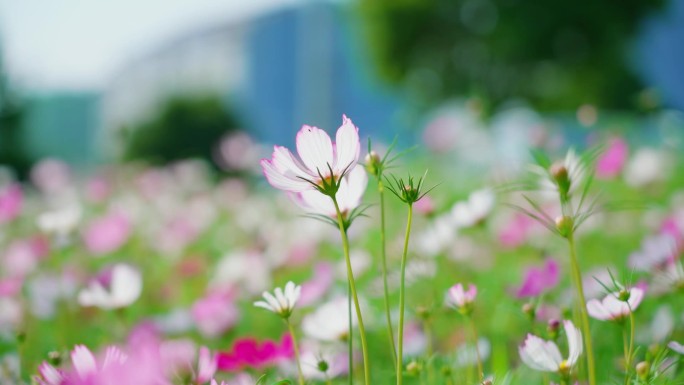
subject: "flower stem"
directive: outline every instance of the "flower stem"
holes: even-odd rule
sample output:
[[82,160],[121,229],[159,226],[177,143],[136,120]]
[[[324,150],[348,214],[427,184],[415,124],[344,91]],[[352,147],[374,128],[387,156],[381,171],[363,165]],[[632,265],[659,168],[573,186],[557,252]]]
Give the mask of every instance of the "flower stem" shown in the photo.
[[[625,367],[625,385],[629,385],[631,367],[632,365],[632,359],[634,346],[635,332],[635,322],[634,315],[632,309],[630,309],[630,325],[629,346],[625,353],[626,354]],[[626,340],[625,342],[625,348],[627,348]]]
[[393,362],[396,363],[397,355],[391,318],[390,314],[389,295],[387,273],[386,246],[386,236],[385,213],[384,186],[381,179],[378,177],[378,190],[380,198],[381,236],[381,249],[382,269],[386,319],[390,345],[390,349],[392,354]]
[[354,365],[353,360],[353,339],[352,316],[352,304],[351,285],[348,281],[347,303],[348,307],[348,355],[348,381],[349,385],[353,385],[353,369]]
[[397,363],[396,367],[397,385],[401,385],[403,381],[402,373],[403,365],[403,340],[404,320],[405,298],[405,274],[407,258],[413,211],[412,204],[408,203],[408,215],[406,229],[401,265],[400,293],[400,297],[398,341]]
[[569,247],[572,274],[574,279],[578,296],[580,317],[582,330],[584,337],[584,341],[586,349],[587,361],[587,372],[589,385],[596,385],[594,355],[591,335],[589,321],[586,309],[586,303],[580,270],[577,258],[574,237],[574,231],[571,231],[567,238]]
[[294,329],[292,325],[288,319],[284,319],[287,325],[292,339],[294,353],[295,355],[295,360],[297,365],[299,380],[299,385],[304,385],[304,379],[301,364],[300,356],[298,346]]
[[481,382],[484,381],[484,374],[482,360],[479,348],[478,341],[479,338],[478,335],[476,324],[472,316],[468,316],[470,322],[473,334],[475,350],[476,352],[479,381]]
[[[370,385],[370,373],[368,361],[369,357],[368,356],[366,336],[359,302],[352,268],[350,258],[349,247],[349,243],[342,213],[341,213],[338,202],[333,195],[332,198],[337,214],[337,220],[342,240],[348,278],[349,286],[354,302],[355,308],[357,315],[358,325],[361,339],[364,369],[364,376],[366,385]],[[351,340],[351,335],[349,337]]]
[[434,375],[432,365],[433,346],[432,341],[431,321],[428,319],[423,322],[424,332],[426,340],[426,365],[428,380],[429,383],[432,384],[434,383]]

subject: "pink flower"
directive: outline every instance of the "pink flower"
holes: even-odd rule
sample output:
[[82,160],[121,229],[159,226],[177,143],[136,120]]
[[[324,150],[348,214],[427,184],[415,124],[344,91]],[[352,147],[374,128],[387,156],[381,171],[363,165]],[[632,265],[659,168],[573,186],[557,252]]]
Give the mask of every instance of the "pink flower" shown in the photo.
[[498,238],[502,245],[509,248],[513,248],[521,246],[526,242],[528,235],[537,222],[525,214],[516,212],[512,219],[510,219],[506,225],[499,231]]
[[47,244],[43,238],[38,237],[28,239],[16,240],[9,245],[0,259],[0,265],[7,274],[11,276],[24,276],[34,271],[38,264],[39,260],[47,254],[48,248]]
[[129,238],[131,230],[131,225],[128,218],[124,215],[119,213],[112,213],[93,221],[83,234],[84,241],[86,246],[91,253],[97,255],[101,255],[113,252],[120,248]]
[[433,200],[429,196],[425,195],[424,197],[414,203],[414,207],[415,211],[423,215],[431,215],[435,209]]
[[596,165],[596,176],[601,179],[610,179],[615,177],[620,174],[624,167],[628,156],[628,146],[624,139],[617,137],[610,140],[606,150],[598,159]]
[[16,218],[21,213],[23,198],[22,190],[19,184],[11,184],[1,189],[0,190],[0,224],[9,222]]
[[559,267],[557,262],[553,258],[548,258],[543,267],[532,267],[527,270],[523,283],[516,291],[516,297],[520,298],[535,297],[540,295],[545,292],[554,288],[559,283]]
[[464,290],[463,284],[459,283],[450,288],[448,292],[448,298],[453,306],[454,305],[460,309],[465,309],[472,305],[476,298],[477,294],[477,288],[475,285],[469,284],[467,290]]
[[234,303],[232,294],[222,291],[215,291],[208,294],[194,303],[191,311],[192,317],[195,322],[200,333],[207,338],[214,338],[219,336],[235,325],[239,317],[239,312]]
[[211,354],[210,350],[206,346],[201,346],[199,352],[199,357],[197,369],[197,374],[196,381],[199,385],[207,382],[211,380],[215,373],[217,369],[217,356]]
[[622,290],[618,292],[610,293],[601,300],[593,299],[587,302],[587,311],[590,316],[599,320],[610,321],[619,320],[627,316],[632,312],[636,310],[643,299],[644,291],[636,286],[627,291]]
[[275,341],[268,340],[261,343],[254,339],[250,338],[241,339],[235,342],[230,352],[218,352],[217,357],[219,370],[231,372],[239,371],[245,368],[252,368],[259,369],[264,367],[273,365],[282,360],[288,360],[294,357],[294,353],[292,340],[289,334],[285,334],[279,343]]
[[315,189],[309,181],[317,184],[321,182],[321,177],[325,179],[332,178],[336,180],[350,170],[358,160],[360,149],[358,130],[347,117],[343,115],[343,121],[336,134],[336,142],[332,143],[330,138],[326,132],[318,128],[306,125],[303,126],[297,135],[296,140],[297,151],[300,159],[296,159],[286,147],[275,146],[271,159],[261,159],[261,165],[265,176],[272,186],[285,191],[300,192]]
[[314,267],[314,271],[313,278],[302,284],[301,295],[298,302],[299,302],[300,306],[307,306],[321,299],[330,288],[334,282],[334,272],[331,263],[321,262]]
[[[341,180],[339,189],[336,194],[336,198],[341,212],[344,216],[360,205],[362,198],[367,186],[368,178],[366,173],[363,167],[354,167]],[[296,193],[292,193],[292,197],[295,202],[305,210],[313,213],[336,217],[337,213],[333,201],[327,196],[322,194],[316,190],[309,190]]]

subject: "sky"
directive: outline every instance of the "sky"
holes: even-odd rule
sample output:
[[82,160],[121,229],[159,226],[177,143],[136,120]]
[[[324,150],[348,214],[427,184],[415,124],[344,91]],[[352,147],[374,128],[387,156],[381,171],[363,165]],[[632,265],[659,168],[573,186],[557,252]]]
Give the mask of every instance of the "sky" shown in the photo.
[[9,73],[14,85],[26,89],[42,91],[56,90],[95,91],[103,89],[117,70],[130,60],[185,33],[230,20],[245,18],[293,3],[299,0],[0,0],[0,42],[5,68]]

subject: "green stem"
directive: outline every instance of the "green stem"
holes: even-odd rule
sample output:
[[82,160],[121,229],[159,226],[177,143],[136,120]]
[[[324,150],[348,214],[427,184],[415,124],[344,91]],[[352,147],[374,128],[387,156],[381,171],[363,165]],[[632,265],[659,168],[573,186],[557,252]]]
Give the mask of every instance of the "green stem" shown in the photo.
[[295,355],[295,360],[297,365],[299,380],[299,385],[304,385],[304,379],[301,364],[300,356],[298,346],[294,329],[292,325],[289,321],[289,319],[284,319],[287,325],[292,339],[294,353]]
[[403,365],[403,341],[404,319],[405,297],[405,274],[408,250],[412,219],[412,204],[409,204],[407,223],[401,265],[400,294],[399,322],[398,337],[398,348],[396,369],[397,381],[397,385],[401,385],[403,381],[402,373]]
[[393,363],[396,363],[397,355],[391,318],[390,311],[387,272],[386,247],[386,236],[385,213],[384,190],[384,186],[381,179],[378,177],[378,188],[380,199],[381,234],[381,252],[382,266],[383,282],[385,306],[385,312],[390,344],[390,348],[392,355]]
[[428,381],[432,385],[434,382],[434,375],[432,365],[432,359],[433,351],[432,340],[431,323],[428,318],[423,324],[424,328],[424,332],[426,340],[426,361]]
[[630,328],[629,347],[626,353],[625,369],[626,373],[625,381],[625,385],[628,385],[631,376],[630,374],[632,363],[632,359],[634,346],[635,332],[635,321],[633,312],[630,307]]
[[578,296],[578,300],[580,304],[579,309],[581,321],[581,326],[583,334],[587,359],[587,368],[589,385],[596,385],[595,370],[595,362],[591,335],[589,321],[586,309],[586,303],[580,270],[577,258],[574,237],[574,231],[571,231],[568,237],[569,250],[570,254],[572,274],[575,282]]
[[349,385],[353,385],[353,371],[354,367],[353,362],[353,339],[352,316],[352,304],[351,285],[348,281],[347,303],[348,307],[348,369],[348,381]]
[[478,344],[478,338],[479,340],[476,324],[472,316],[469,316],[470,321],[473,334],[475,350],[476,352],[479,381],[481,382],[484,381],[484,377],[483,366],[480,352]]
[[[337,213],[337,220],[343,245],[343,250],[346,264],[349,286],[353,299],[357,316],[359,330],[361,339],[364,368],[364,376],[366,385],[370,385],[370,373],[368,360],[369,358],[368,354],[366,336],[359,302],[350,259],[349,247],[349,243],[343,218],[339,205],[335,197],[331,196]],[[351,340],[351,335],[349,337]]]

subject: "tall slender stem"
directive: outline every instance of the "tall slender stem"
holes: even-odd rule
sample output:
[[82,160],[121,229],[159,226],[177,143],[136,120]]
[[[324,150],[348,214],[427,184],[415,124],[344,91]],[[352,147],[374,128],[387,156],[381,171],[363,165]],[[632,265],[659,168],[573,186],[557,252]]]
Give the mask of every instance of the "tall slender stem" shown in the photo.
[[586,309],[586,303],[579,265],[577,260],[574,236],[574,231],[571,231],[567,238],[568,242],[571,262],[571,268],[577,291],[578,297],[582,331],[584,336],[584,341],[586,349],[587,363],[587,368],[589,385],[596,385],[595,370],[595,365],[593,347],[588,316]]
[[349,385],[353,385],[353,367],[354,369],[353,360],[353,338],[352,315],[352,304],[351,285],[348,281],[347,303],[348,307],[348,369],[348,381]]
[[473,334],[475,350],[476,352],[477,364],[479,380],[480,382],[484,381],[484,374],[482,360],[479,348],[478,340],[479,340],[476,324],[472,316],[468,316],[471,326]]
[[298,376],[299,384],[304,385],[304,378],[301,366],[301,362],[300,357],[297,341],[294,329],[292,325],[289,320],[290,319],[285,319],[285,323],[287,324],[292,340],[294,353],[298,371]]
[[431,323],[430,319],[426,319],[423,324],[426,341],[426,362],[428,381],[431,385],[434,381],[434,375],[432,365],[433,346],[432,342],[432,338]]
[[382,268],[383,282],[385,306],[385,313],[388,331],[391,354],[392,352],[393,363],[396,363],[397,355],[391,318],[390,311],[387,272],[386,247],[385,203],[384,198],[384,186],[381,179],[378,177],[378,190],[380,198],[381,235],[381,250]]
[[405,274],[407,258],[413,211],[412,204],[408,203],[408,215],[405,235],[404,246],[401,263],[401,271],[399,309],[399,319],[398,342],[397,362],[396,367],[397,385],[401,385],[403,381],[402,373],[403,365],[403,340],[404,320],[405,298]]
[[366,336],[358,297],[350,259],[349,248],[349,244],[343,217],[343,215],[340,210],[339,205],[335,197],[331,196],[337,213],[337,220],[343,245],[343,250],[346,264],[349,286],[353,299],[357,316],[359,330],[361,339],[364,368],[364,376],[366,385],[370,385],[370,373],[368,361],[368,354]]
[[627,351],[626,349],[625,373],[626,371],[625,380],[625,385],[628,385],[631,376],[630,371],[631,371],[633,351],[634,347],[635,329],[635,321],[633,312],[630,307],[630,327],[629,346]]

